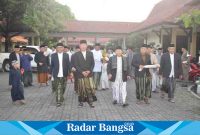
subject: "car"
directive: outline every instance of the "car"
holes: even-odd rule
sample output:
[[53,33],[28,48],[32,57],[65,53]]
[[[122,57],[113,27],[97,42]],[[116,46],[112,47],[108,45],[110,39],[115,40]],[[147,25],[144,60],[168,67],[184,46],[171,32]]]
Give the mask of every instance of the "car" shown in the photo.
[[[10,52],[6,53],[0,53],[0,69],[1,69],[6,72],[9,72],[10,68],[9,62],[9,58]],[[26,46],[26,48],[30,53],[34,60],[34,58],[36,53],[39,52],[39,46],[33,46],[30,45]],[[37,65],[33,59],[31,62],[32,69],[35,71],[37,69]],[[52,51],[49,47],[47,51],[49,53],[53,52]]]

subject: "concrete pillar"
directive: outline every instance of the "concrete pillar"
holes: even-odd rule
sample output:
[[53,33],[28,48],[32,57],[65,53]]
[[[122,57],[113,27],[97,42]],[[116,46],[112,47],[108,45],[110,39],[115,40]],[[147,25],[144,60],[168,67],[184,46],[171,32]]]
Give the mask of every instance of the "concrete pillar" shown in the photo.
[[176,35],[177,37],[176,29],[174,27],[172,30],[171,39],[171,43],[175,45],[176,48]]

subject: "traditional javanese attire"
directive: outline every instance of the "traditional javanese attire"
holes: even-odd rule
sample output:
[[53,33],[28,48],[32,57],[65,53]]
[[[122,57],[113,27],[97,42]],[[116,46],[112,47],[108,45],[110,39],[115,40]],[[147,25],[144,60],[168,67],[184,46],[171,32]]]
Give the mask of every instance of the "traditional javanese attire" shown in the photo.
[[[80,103],[84,102],[88,102],[90,106],[91,104],[92,106],[92,102],[96,100],[95,91],[95,87],[93,79],[93,73],[92,73],[94,66],[94,60],[93,53],[88,51],[83,52],[79,51],[81,52],[77,52],[74,58],[74,66],[77,72],[78,84],[78,99]],[[90,74],[86,77],[81,73],[85,71],[90,71]]]
[[101,61],[102,57],[102,53],[101,50],[96,51],[95,49],[93,50],[92,51],[94,58],[95,63],[93,71],[93,77],[95,85],[95,89],[98,89],[100,84],[101,69],[102,62]]
[[162,75],[163,79],[162,90],[162,97],[164,97],[164,91],[167,92],[168,92],[168,98],[170,102],[175,102],[173,101],[174,97],[174,93],[176,86],[176,79],[178,78],[183,74],[182,69],[181,57],[176,53],[172,54],[168,53],[164,53],[161,58],[161,62],[160,67],[159,74]]
[[[21,60],[20,59],[20,54],[16,53],[17,52],[12,52],[11,54],[10,52],[9,59],[10,71],[13,69],[12,62],[13,61],[18,61],[19,65]],[[10,73],[12,72],[9,72],[9,85],[11,85],[11,75],[10,77],[11,74]]]
[[[34,59],[37,64],[38,79],[38,83],[42,84],[43,83],[47,84],[48,80],[49,65],[49,57],[44,55],[44,54],[43,52],[39,52],[35,55],[35,59]],[[43,65],[39,65],[39,63],[43,63]]]
[[137,100],[145,100],[143,99],[148,98],[150,97],[151,89],[151,75],[148,68],[145,68],[141,71],[139,71],[139,66],[142,65],[151,65],[151,63],[150,56],[148,55],[143,56],[139,53],[140,54],[136,54],[133,58],[133,60],[132,64],[135,68],[135,75],[136,91],[136,96]]
[[64,96],[63,96],[65,92],[66,86],[66,79],[69,73],[70,65],[69,58],[68,54],[64,53],[54,53],[53,55],[52,53],[51,59],[50,74],[53,75],[54,81],[54,87],[56,94],[56,101],[58,106],[61,105],[64,100]]
[[11,90],[11,97],[13,102],[14,102],[18,100],[24,100],[24,91],[23,86],[21,80],[21,74],[20,70],[14,69],[14,68],[10,71],[11,83],[12,87]]
[[102,63],[102,70],[101,74],[100,85],[102,89],[108,89],[109,87],[109,82],[108,78],[107,67],[108,63]]
[[21,56],[21,70],[24,70],[23,77],[23,82],[25,87],[30,86],[32,86],[33,79],[32,78],[32,73],[31,62],[33,59],[33,57],[31,55],[27,54],[25,56],[25,54]]
[[122,104],[126,104],[126,100],[127,92],[126,90],[127,78],[129,72],[128,67],[128,62],[126,57],[119,57],[115,55],[116,56],[113,56],[109,59],[108,68],[107,70],[109,75],[110,73],[112,76],[110,80],[112,82],[111,85],[113,92],[113,101],[117,101],[115,102]]

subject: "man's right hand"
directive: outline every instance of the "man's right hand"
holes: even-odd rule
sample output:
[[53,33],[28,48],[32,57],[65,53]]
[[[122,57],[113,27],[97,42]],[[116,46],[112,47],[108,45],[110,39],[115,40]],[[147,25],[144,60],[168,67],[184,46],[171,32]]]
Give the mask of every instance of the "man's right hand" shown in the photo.
[[40,66],[44,65],[42,64],[44,63],[39,63]]
[[87,75],[87,72],[83,71],[85,72],[82,72],[83,76],[86,77],[87,77],[88,73]]
[[143,69],[144,67],[144,65],[140,65],[139,68],[139,69]]
[[75,72],[77,70],[73,67],[72,66],[72,71]]

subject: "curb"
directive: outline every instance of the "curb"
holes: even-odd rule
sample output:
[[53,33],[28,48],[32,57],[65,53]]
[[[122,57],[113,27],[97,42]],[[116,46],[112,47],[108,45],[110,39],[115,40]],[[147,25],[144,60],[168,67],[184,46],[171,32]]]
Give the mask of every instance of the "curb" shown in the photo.
[[189,92],[198,99],[200,100],[200,96],[195,93],[191,90],[191,87],[194,85],[192,85],[188,87],[188,92]]

